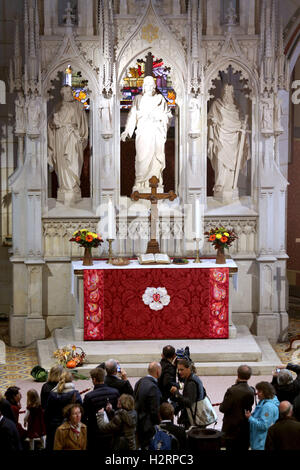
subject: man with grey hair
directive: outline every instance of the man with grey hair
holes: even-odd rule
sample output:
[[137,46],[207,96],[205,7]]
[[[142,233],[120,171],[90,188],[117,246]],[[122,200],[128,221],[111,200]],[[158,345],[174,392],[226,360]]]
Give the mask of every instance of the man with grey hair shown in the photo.
[[146,450],[148,447],[151,439],[155,432],[155,425],[160,423],[159,413],[159,409],[162,397],[161,392],[158,386],[158,380],[161,374],[161,365],[157,362],[151,362],[148,367],[148,375],[140,379],[136,384],[134,389],[135,407],[138,414],[137,435],[139,444],[142,450]]
[[224,432],[224,444],[227,450],[233,451],[238,450],[248,450],[249,446],[249,424],[245,416],[245,410],[251,411],[254,401],[254,396],[255,392],[254,388],[249,386],[247,382],[250,378],[252,374],[251,366],[245,365],[241,365],[237,370],[237,376],[236,383],[229,388],[226,392],[223,401],[218,409],[223,413],[224,413],[222,431]]
[[110,359],[105,362],[105,368],[107,374],[105,378],[105,384],[110,387],[116,388],[119,392],[120,395],[125,394],[133,395],[133,389],[127,377],[126,371],[119,366],[119,362],[114,359]]
[[[300,366],[296,364],[288,363],[286,366],[282,365],[277,366],[273,373],[273,377],[271,383],[275,389],[276,395],[279,401],[288,401],[292,404],[300,392]],[[292,373],[292,372],[297,374],[295,380]]]
[[282,401],[279,406],[279,419],[269,428],[266,440],[265,446],[265,450],[273,451],[284,450],[300,450],[300,424],[293,415],[293,407],[291,403],[287,401]]

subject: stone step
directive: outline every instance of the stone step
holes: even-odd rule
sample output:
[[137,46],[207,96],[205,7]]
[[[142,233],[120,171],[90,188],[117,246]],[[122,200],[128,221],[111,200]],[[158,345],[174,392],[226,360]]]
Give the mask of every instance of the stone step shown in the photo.
[[89,363],[100,363],[112,357],[117,359],[121,363],[142,363],[160,360],[163,347],[167,344],[172,344],[177,350],[189,345],[191,357],[194,362],[233,362],[237,360],[254,362],[261,360],[262,356],[260,348],[246,326],[239,326],[237,329],[237,337],[228,339],[205,339],[201,340],[197,339],[164,340],[98,341],[74,341],[71,328],[66,328],[55,330],[54,338],[59,349],[68,344],[75,344],[86,352],[86,358]]
[[54,364],[53,351],[69,344],[75,344],[83,349],[87,355],[87,362],[77,369],[80,374],[89,376],[89,371],[102,362],[112,357],[118,360],[127,373],[128,377],[141,377],[147,373],[148,362],[160,360],[163,346],[169,343],[176,348],[183,348],[189,344],[191,356],[194,361],[199,375],[236,375],[236,371],[239,365],[246,363],[251,366],[255,375],[271,374],[272,370],[282,362],[273,349],[267,338],[252,336],[247,326],[237,326],[237,337],[225,340],[168,340],[136,341],[111,341],[95,342],[73,341],[72,328],[65,328],[56,330],[51,338],[37,341],[39,364],[47,370]]

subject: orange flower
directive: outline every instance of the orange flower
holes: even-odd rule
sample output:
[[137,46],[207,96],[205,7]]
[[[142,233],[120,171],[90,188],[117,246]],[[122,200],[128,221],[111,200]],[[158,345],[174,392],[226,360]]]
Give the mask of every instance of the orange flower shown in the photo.
[[213,241],[217,238],[216,237],[214,234],[209,237],[209,241]]
[[80,238],[82,237],[78,236],[75,238],[76,242],[78,242],[82,239]]
[[221,241],[221,242],[226,243],[228,240],[229,239],[225,236],[222,236]]
[[91,235],[87,235],[85,238],[86,241],[88,242],[92,242],[93,241],[93,237]]

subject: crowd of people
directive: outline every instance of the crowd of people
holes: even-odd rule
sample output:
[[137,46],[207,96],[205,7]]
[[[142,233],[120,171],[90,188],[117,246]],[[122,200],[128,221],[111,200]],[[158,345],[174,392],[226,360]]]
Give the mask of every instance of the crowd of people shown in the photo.
[[[107,452],[142,450],[165,450],[184,452],[189,450],[189,431],[196,423],[190,409],[206,397],[206,390],[189,357],[179,357],[172,345],[163,347],[161,362],[151,362],[148,367],[148,374],[137,381],[134,389],[117,360],[110,359],[89,372],[94,388],[83,395],[76,389],[71,372],[58,365],[53,366],[39,394],[34,388],[27,391],[26,415],[22,426],[19,419],[22,395],[19,387],[11,386],[0,399],[0,441],[2,450],[82,450],[97,451],[100,445]],[[247,383],[253,374],[249,365],[242,365],[238,368],[236,382],[226,392],[218,408],[223,415],[221,447],[229,451],[252,450],[300,450],[300,365],[288,364],[275,369],[271,382],[261,381],[253,388]]]

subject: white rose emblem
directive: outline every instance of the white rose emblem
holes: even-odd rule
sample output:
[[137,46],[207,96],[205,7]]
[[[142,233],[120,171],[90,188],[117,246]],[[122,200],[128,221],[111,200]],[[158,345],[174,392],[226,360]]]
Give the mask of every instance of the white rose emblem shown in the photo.
[[157,311],[163,309],[163,307],[169,304],[170,302],[170,297],[167,293],[167,290],[163,287],[153,288],[155,287],[147,287],[142,297],[144,303],[149,306],[152,310],[156,310]]

